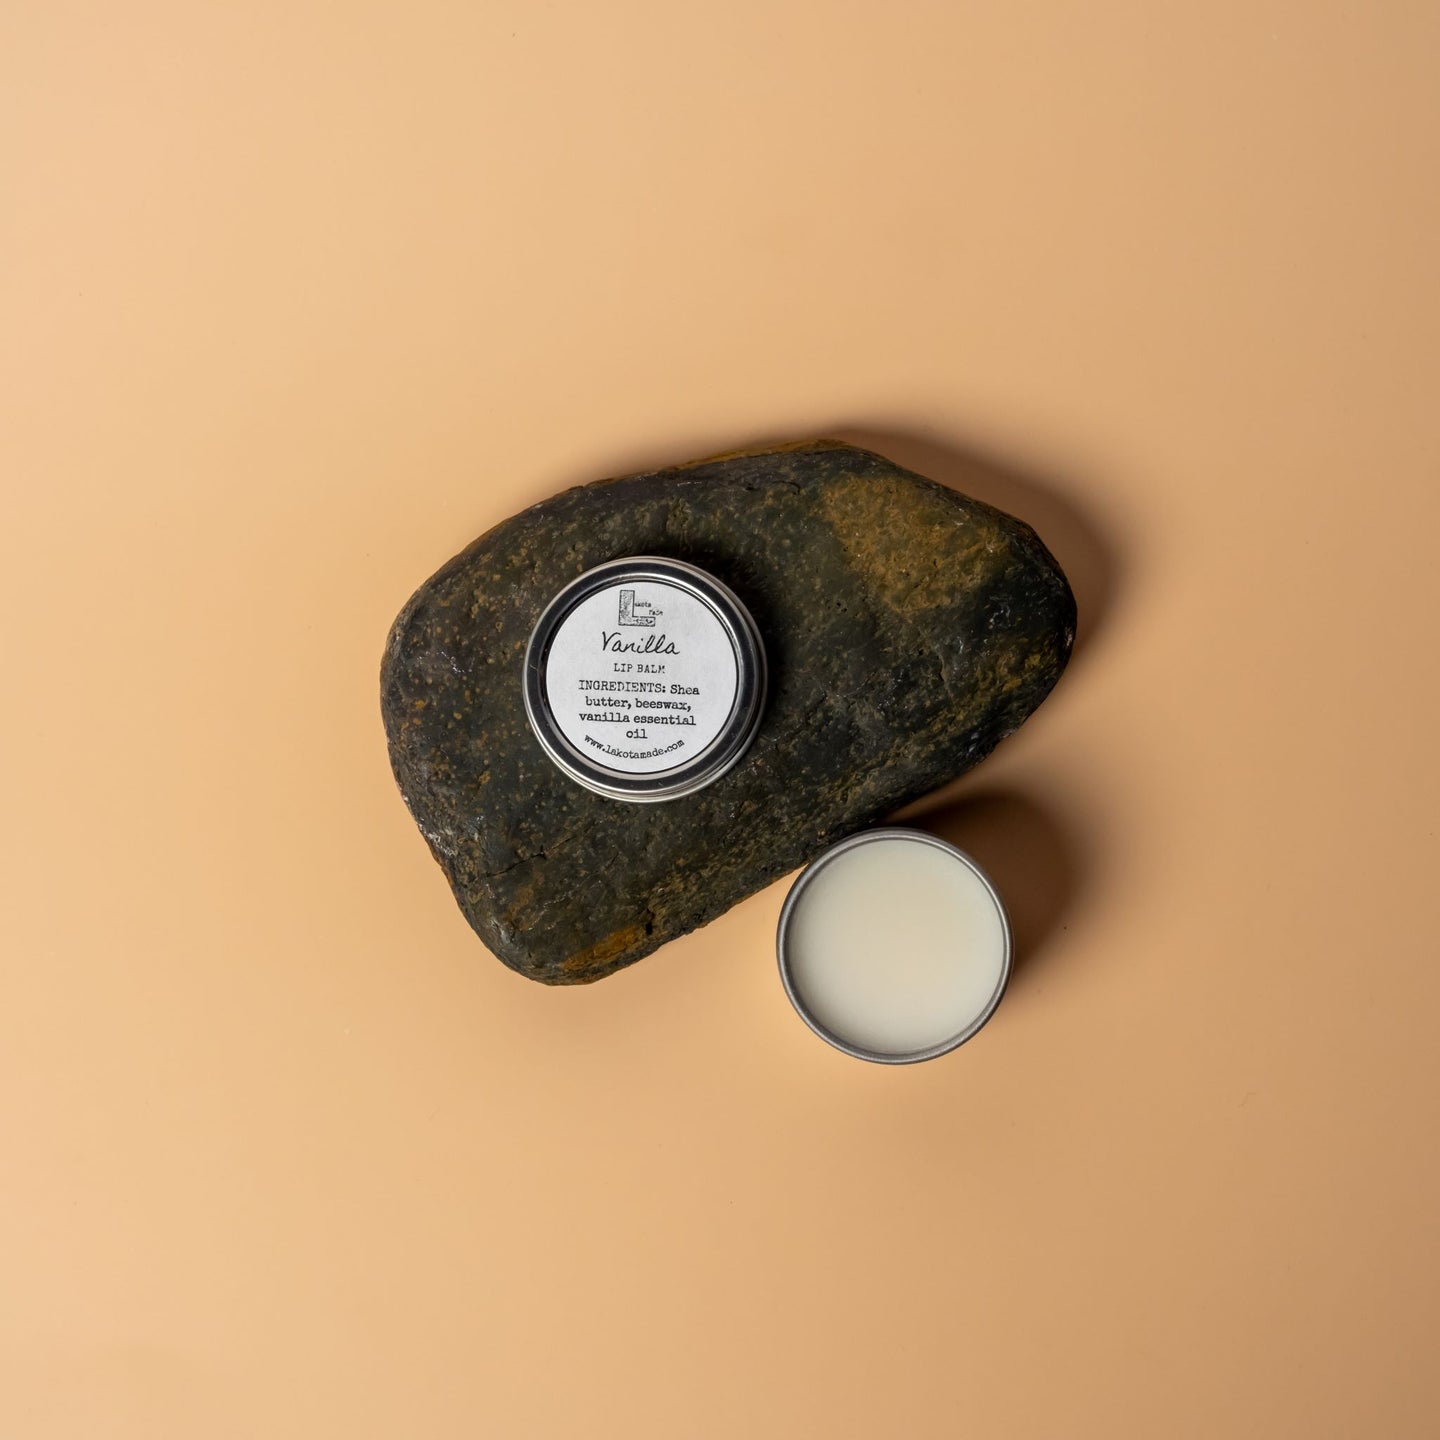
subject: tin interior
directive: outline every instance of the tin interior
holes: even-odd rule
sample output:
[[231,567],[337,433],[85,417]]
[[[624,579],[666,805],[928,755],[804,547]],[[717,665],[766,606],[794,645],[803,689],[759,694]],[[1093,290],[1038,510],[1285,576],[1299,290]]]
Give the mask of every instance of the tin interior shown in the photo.
[[[1006,909],[991,880],[973,859],[951,843],[914,828],[893,826],[873,829],[844,839],[821,853],[798,877],[784,901],[777,929],[777,958],[782,985],[794,1009],[813,1032],[835,1048],[855,1058],[882,1064],[910,1064],[935,1058],[953,1051],[980,1031],[992,1016],[1007,990],[1013,962],[1013,936]],[[945,1039],[923,1048],[903,1051],[883,1051],[866,1048],[838,1033],[817,1018],[795,982],[788,945],[789,929],[801,898],[816,876],[835,859],[864,844],[898,840],[923,843],[945,852],[981,882],[995,906],[1004,940],[1000,979],[989,1002],[975,1019]]]

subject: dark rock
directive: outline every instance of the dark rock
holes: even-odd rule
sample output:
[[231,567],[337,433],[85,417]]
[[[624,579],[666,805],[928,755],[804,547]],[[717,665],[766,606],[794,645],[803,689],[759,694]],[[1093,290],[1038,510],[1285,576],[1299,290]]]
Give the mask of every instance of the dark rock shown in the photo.
[[[733,456],[573,489],[500,524],[441,569],[405,606],[389,636],[382,668],[382,708],[396,780],[469,922],[501,961],[547,984],[589,982],[631,963],[806,862],[826,846],[969,770],[1026,719],[1056,683],[1071,652],[1076,607],[1064,574],[1028,525],[851,446],[821,443]],[[555,769],[531,734],[522,703],[522,661],[529,632],[544,606],[567,581],[600,562],[628,554],[667,555],[697,563],[730,585],[750,607],[764,637],[770,666],[769,706],[754,746],[734,770],[697,794],[657,804],[635,804],[594,795]]]

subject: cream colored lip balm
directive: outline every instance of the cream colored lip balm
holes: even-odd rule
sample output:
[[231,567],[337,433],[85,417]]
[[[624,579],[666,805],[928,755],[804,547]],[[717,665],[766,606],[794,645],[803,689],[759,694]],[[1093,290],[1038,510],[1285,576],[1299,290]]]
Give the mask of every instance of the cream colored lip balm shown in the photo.
[[797,879],[782,910],[777,941],[781,978],[800,1017],[823,1039],[855,1057],[886,1063],[904,1063],[933,1058],[963,1044],[990,1018],[1004,991],[1011,965],[1011,938],[1007,917],[993,886],[971,859],[955,847],[923,832],[891,827],[855,835],[826,851]]

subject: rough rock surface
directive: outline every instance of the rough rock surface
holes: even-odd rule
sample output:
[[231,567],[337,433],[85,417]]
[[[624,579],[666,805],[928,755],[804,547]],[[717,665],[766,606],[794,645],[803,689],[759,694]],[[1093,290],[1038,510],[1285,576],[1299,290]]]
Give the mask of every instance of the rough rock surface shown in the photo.
[[[599,979],[706,922],[847,835],[967,771],[1026,719],[1057,682],[1072,648],[1076,607],[1064,574],[1028,525],[854,447],[821,441],[573,488],[494,527],[423,585],[395,620],[382,665],[382,712],[398,785],[471,926],[506,965],[546,984]],[[750,607],[765,641],[771,676],[767,712],[753,747],[733,771],[694,795],[657,804],[635,804],[594,795],[556,770],[534,739],[522,705],[522,662],[528,635],[543,607],[564,584],[594,564],[628,554],[667,555],[697,563],[730,585]]]

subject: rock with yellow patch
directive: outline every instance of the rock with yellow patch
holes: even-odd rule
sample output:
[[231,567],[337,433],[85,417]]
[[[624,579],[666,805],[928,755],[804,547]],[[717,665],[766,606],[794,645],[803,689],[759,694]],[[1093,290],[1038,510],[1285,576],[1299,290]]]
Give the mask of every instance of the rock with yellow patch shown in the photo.
[[[1075,606],[1065,575],[1033,531],[1020,521],[851,446],[821,441],[575,488],[503,522],[438,571],[407,604],[391,630],[382,665],[382,709],[396,781],[468,920],[495,955],[519,973],[547,983],[581,983],[605,976],[708,921],[846,836],[967,771],[1024,721],[1058,681],[1074,641]],[[712,572],[743,597],[763,633],[770,670],[769,704],[755,743],[734,770],[697,794],[659,804],[630,804],[587,792],[551,764],[529,730],[522,699],[522,662],[528,636],[543,607],[564,584],[595,564],[632,553],[678,557]]]

